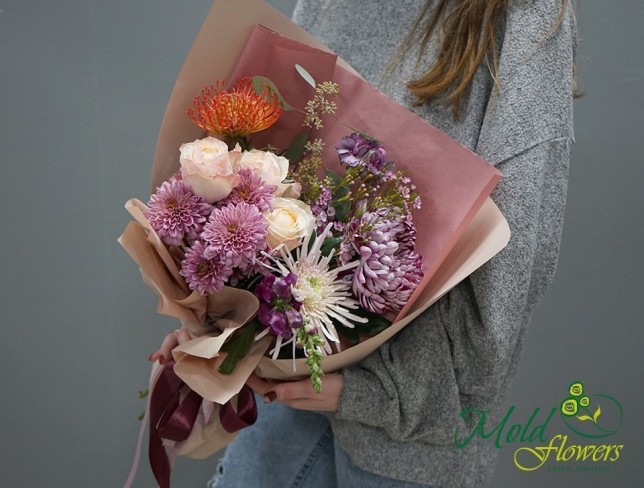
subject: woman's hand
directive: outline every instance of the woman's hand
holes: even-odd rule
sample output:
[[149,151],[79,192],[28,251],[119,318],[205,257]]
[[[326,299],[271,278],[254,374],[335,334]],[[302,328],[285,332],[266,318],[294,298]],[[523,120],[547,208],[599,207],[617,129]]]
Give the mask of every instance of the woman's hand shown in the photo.
[[246,384],[258,394],[262,396],[265,403],[276,401],[296,409],[316,411],[336,412],[338,407],[340,395],[343,384],[343,377],[341,373],[330,373],[323,376],[323,385],[321,393],[316,393],[312,386],[310,379],[290,382],[277,382],[264,380],[253,374],[248,379]]
[[171,357],[171,352],[177,345],[182,344],[191,340],[191,337],[187,330],[183,329],[178,329],[166,335],[161,344],[160,349],[150,355],[148,359],[152,362],[158,360],[160,364],[162,364]]

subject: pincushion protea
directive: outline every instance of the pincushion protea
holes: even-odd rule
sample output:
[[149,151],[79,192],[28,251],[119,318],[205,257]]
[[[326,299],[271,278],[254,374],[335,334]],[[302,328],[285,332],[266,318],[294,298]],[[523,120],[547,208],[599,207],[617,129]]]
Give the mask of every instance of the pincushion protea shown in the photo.
[[197,126],[210,133],[219,135],[235,140],[266,129],[275,123],[283,112],[283,108],[278,95],[264,84],[261,94],[255,91],[251,78],[242,78],[229,90],[224,89],[224,81],[220,80],[214,86],[206,87],[202,90],[201,96],[195,97],[193,104],[194,108],[188,110],[188,115]]

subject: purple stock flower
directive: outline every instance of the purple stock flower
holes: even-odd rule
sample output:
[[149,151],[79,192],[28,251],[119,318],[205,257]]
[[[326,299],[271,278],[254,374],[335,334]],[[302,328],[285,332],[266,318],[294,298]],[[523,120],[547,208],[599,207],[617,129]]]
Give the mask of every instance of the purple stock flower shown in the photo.
[[297,329],[303,325],[303,319],[300,310],[301,305],[293,298],[292,291],[292,286],[297,282],[297,278],[294,274],[290,273],[284,277],[277,277],[271,274],[265,277],[262,281],[256,288],[254,293],[260,300],[260,306],[258,312],[258,318],[261,323],[268,328],[272,334],[279,336],[285,339],[290,339],[293,335],[293,329]]
[[261,213],[272,209],[272,200],[277,187],[273,185],[267,185],[251,168],[244,168],[239,171],[240,182],[232,191],[227,198],[220,202],[222,204],[236,204],[244,202],[257,207]]
[[352,167],[360,166],[377,175],[388,162],[385,149],[377,142],[366,138],[358,134],[354,133],[349,136],[342,138],[336,147],[337,153],[342,164]]
[[232,268],[221,256],[215,256],[209,259],[204,256],[205,247],[201,241],[197,240],[187,252],[181,264],[181,270],[178,272],[185,278],[188,285],[191,290],[196,290],[203,296],[219,291],[223,288],[224,284],[228,279],[232,272]]
[[265,218],[256,207],[245,202],[237,204],[230,204],[212,211],[209,221],[204,226],[202,237],[206,242],[207,246],[204,254],[208,259],[220,254],[231,266],[239,267],[255,262],[256,253],[265,249],[268,224]]
[[194,195],[180,179],[174,177],[164,182],[150,198],[148,206],[144,213],[150,224],[165,244],[179,246],[185,238],[192,240],[197,238],[203,227],[212,208],[202,197]]

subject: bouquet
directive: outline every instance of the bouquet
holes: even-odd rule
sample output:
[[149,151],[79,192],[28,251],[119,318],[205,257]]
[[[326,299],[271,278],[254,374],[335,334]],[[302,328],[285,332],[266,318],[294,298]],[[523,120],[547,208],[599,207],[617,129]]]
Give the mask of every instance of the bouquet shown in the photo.
[[[391,323],[383,317],[400,312],[423,277],[421,257],[416,253],[412,209],[420,209],[420,200],[410,179],[394,167],[381,143],[363,133],[352,132],[335,143],[337,157],[345,172],[339,174],[324,168],[321,151],[326,142],[318,138],[309,139],[310,132],[297,133],[288,149],[253,148],[251,135],[270,128],[286,109],[292,109],[269,79],[244,77],[228,90],[222,81],[203,90],[188,113],[193,122],[211,135],[180,146],[180,171],[161,184],[142,211],[151,229],[165,245],[187,287],[205,297],[219,293],[227,285],[252,292],[260,300],[256,316],[237,330],[221,349],[228,354],[218,371],[229,375],[254,342],[271,335],[270,358],[305,356],[314,390],[322,390],[322,357],[341,350],[341,336],[350,344],[356,343],[360,335],[373,335]],[[294,66],[316,91],[303,109],[305,127],[312,131],[322,129],[325,117],[335,114],[334,96],[341,88],[334,82],[315,83],[303,66]],[[193,333],[215,332],[206,325]]]
[[173,360],[153,367],[149,399],[151,465],[161,486],[169,486],[169,464],[165,450],[202,459],[225,447],[239,429],[255,422],[254,399],[243,384],[252,372],[269,379],[286,380],[311,376],[313,388],[323,388],[322,375],[356,363],[387,341],[445,293],[502,249],[510,238],[507,224],[488,196],[501,174],[467,149],[369,86],[349,66],[288,20],[259,0],[217,0],[197,37],[173,91],[160,132],[152,178],[156,190],[147,205],[133,199],[125,205],[134,218],[119,240],[139,266],[145,282],[160,296],[158,312],[178,318],[195,339],[173,349]]

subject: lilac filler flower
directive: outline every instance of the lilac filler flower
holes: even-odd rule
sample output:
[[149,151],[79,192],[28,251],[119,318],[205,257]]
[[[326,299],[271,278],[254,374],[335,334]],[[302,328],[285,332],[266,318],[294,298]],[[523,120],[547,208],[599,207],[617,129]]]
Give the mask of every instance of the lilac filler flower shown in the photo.
[[197,240],[187,252],[184,259],[181,264],[181,269],[179,273],[185,278],[188,285],[191,290],[196,290],[203,296],[219,291],[223,288],[224,284],[232,273],[232,267],[220,256],[215,256],[209,259],[204,256],[205,247],[201,241]]
[[334,221],[335,213],[335,208],[331,205],[332,197],[332,191],[326,186],[322,185],[321,188],[320,193],[317,199],[311,206],[311,210],[316,220],[316,230],[319,234],[324,230],[328,223]]
[[206,242],[207,247],[204,253],[205,257],[209,259],[219,255],[223,257],[229,265],[236,267],[243,266],[254,263],[257,252],[267,248],[266,239],[268,223],[258,208],[245,202],[241,202],[237,204],[229,204],[221,208],[216,208],[212,213],[209,220],[204,226],[202,237]]
[[272,203],[273,195],[277,187],[274,185],[268,185],[251,168],[244,168],[239,172],[240,182],[232,191],[227,198],[219,203],[226,204],[237,204],[243,202],[256,206],[262,213],[272,209]]
[[192,240],[197,238],[203,227],[212,208],[202,197],[194,195],[182,181],[177,178],[173,178],[164,182],[150,198],[148,206],[144,213],[150,224],[165,244],[179,246],[185,238]]

